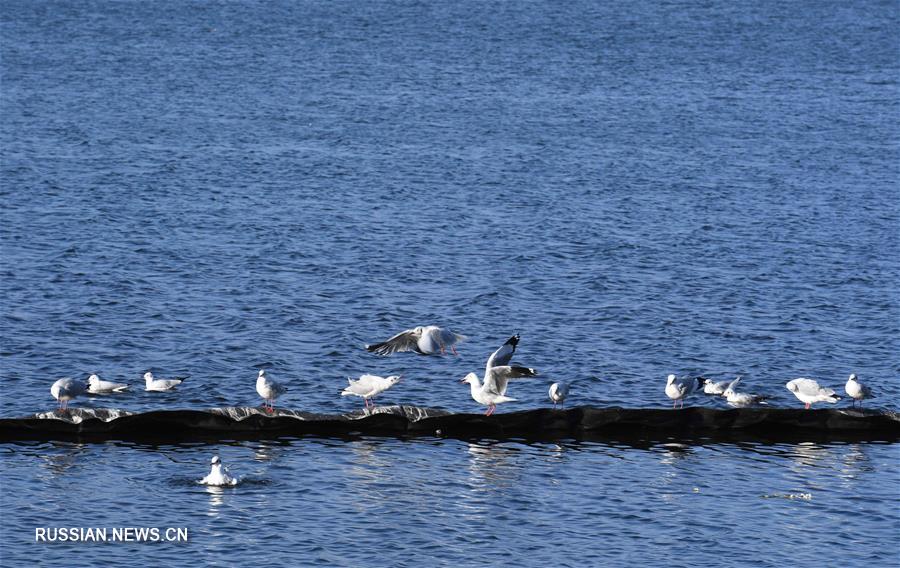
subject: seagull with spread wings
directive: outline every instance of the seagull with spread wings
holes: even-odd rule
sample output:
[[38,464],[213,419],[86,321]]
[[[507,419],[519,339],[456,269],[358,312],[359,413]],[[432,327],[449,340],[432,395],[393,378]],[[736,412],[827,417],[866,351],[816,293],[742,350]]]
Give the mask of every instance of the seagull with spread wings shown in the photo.
[[458,355],[454,345],[467,337],[457,334],[446,328],[431,325],[429,326],[420,326],[400,332],[384,342],[367,345],[366,349],[379,355],[390,355],[397,352],[413,351],[422,355],[431,355],[444,354],[448,347],[454,355]]
[[517,400],[506,396],[508,380],[517,378],[537,376],[537,371],[531,368],[509,365],[519,340],[520,335],[516,334],[509,339],[489,357],[486,365],[483,384],[476,373],[468,373],[460,382],[470,384],[472,398],[477,402],[489,407],[485,415],[489,416],[493,414],[498,404]]

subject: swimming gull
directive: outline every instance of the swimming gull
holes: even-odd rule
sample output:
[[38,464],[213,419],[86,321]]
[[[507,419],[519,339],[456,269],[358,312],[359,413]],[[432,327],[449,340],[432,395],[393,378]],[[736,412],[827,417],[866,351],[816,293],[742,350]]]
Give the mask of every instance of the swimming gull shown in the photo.
[[146,383],[145,391],[167,391],[172,389],[181,384],[185,379],[155,379],[151,372],[146,372],[143,376]]
[[553,402],[555,408],[558,403],[564,406],[564,402],[569,392],[569,386],[564,383],[553,383],[549,389],[549,397]]
[[[401,376],[395,375],[384,377],[368,374],[363,374],[355,381],[348,378],[349,385],[341,392],[341,396],[358,396],[363,398],[365,402],[366,408],[369,408],[369,400],[388,389],[401,380]],[[371,406],[375,406],[373,401]]]
[[458,355],[454,345],[467,337],[438,326],[431,325],[429,326],[420,326],[400,332],[384,342],[369,345],[365,346],[368,351],[381,355],[388,355],[398,352],[413,351],[419,354],[426,355],[444,354],[447,347],[451,350],[454,355]]
[[97,374],[91,374],[87,380],[89,393],[98,394],[116,392],[120,392],[128,389],[129,385],[127,384],[101,380]]
[[740,408],[747,407],[757,404],[765,404],[766,396],[738,392],[734,389],[741,382],[741,377],[738,377],[729,384],[722,395],[727,398],[727,403],[731,406]]
[[211,472],[197,483],[206,485],[222,487],[223,486],[235,486],[238,482],[237,478],[233,477],[229,474],[228,469],[220,460],[219,456],[215,455],[211,461]]
[[786,383],[786,388],[792,392],[800,401],[805,403],[805,408],[809,409],[814,402],[826,402],[834,404],[841,398],[835,394],[833,389],[822,387],[814,380],[806,378],[797,378]]
[[67,410],[67,405],[69,401],[84,393],[87,389],[86,385],[80,381],[70,378],[63,378],[54,382],[50,390],[51,395],[59,402],[58,412],[62,412]]
[[863,399],[874,398],[871,388],[860,383],[857,378],[856,374],[851,374],[845,386],[845,391],[853,400],[854,407],[857,401],[859,401],[861,407]]
[[673,408],[681,401],[680,407],[683,408],[684,398],[701,388],[701,381],[697,378],[691,378],[679,379],[673,374],[669,374],[667,378],[667,383],[665,389],[665,394],[671,399],[673,399]]
[[724,395],[725,391],[730,383],[727,379],[726,381],[715,382],[710,379],[702,377],[697,378],[703,384],[703,391],[705,394],[716,395]]
[[483,385],[476,373],[468,373],[460,382],[470,384],[472,398],[480,404],[488,406],[485,415],[489,416],[493,414],[498,404],[517,400],[506,396],[508,380],[517,378],[537,376],[537,371],[531,368],[508,365],[519,341],[519,335],[517,334],[511,337],[489,357],[485,369]]
[[288,390],[286,387],[268,378],[265,373],[265,370],[260,369],[258,375],[256,386],[256,391],[264,400],[264,409],[271,414],[274,410],[274,401],[282,394]]

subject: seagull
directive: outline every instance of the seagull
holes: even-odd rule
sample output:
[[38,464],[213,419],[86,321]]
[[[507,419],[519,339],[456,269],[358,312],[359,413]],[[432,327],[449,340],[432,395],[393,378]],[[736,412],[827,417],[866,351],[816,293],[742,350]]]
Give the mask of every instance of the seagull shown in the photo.
[[553,403],[555,408],[558,402],[559,403],[564,406],[564,402],[569,392],[569,386],[564,383],[553,383],[549,389],[549,397]]
[[146,372],[143,376],[146,382],[146,391],[168,391],[181,384],[185,379],[155,379],[151,372]]
[[731,406],[740,408],[747,407],[757,404],[764,404],[767,397],[759,395],[755,395],[747,393],[739,393],[734,390],[737,385],[741,380],[741,377],[738,377],[729,384],[723,394],[727,399],[727,403]]
[[84,393],[88,387],[83,383],[74,379],[68,378],[63,378],[58,380],[51,386],[50,393],[59,403],[58,412],[63,412],[67,410],[67,405],[69,401]]
[[386,341],[365,346],[368,351],[381,355],[389,355],[397,352],[414,351],[419,354],[426,355],[444,354],[448,346],[454,355],[458,355],[454,345],[459,342],[463,341],[466,337],[441,327],[432,325],[430,326],[420,326],[400,332]]
[[488,407],[485,415],[489,416],[493,414],[498,404],[517,400],[506,396],[507,384],[510,379],[537,376],[537,371],[531,368],[508,365],[516,349],[520,336],[516,334],[511,337],[489,357],[486,365],[483,385],[475,373],[468,373],[460,382],[470,384],[472,398],[477,402]]
[[705,394],[716,395],[724,395],[725,391],[730,383],[729,381],[725,381],[715,382],[710,379],[702,377],[697,378],[703,384],[703,391]]
[[274,410],[274,401],[282,394],[288,390],[286,387],[268,378],[265,374],[265,370],[260,369],[256,383],[256,391],[264,400],[264,408],[271,414]]
[[[385,377],[367,374],[362,374],[356,382],[348,378],[349,386],[344,389],[341,393],[342,397],[352,395],[364,398],[366,408],[369,408],[369,399],[388,389],[401,380],[402,376],[396,375]],[[375,406],[373,401],[372,406]]]
[[237,478],[230,476],[227,469],[224,465],[216,454],[211,460],[211,472],[197,483],[212,486],[235,486],[238,482]]
[[853,399],[853,406],[858,401],[860,402],[860,406],[862,406],[862,400],[869,398],[874,398],[870,387],[864,385],[858,382],[856,374],[851,374],[845,386],[845,392]]
[[87,378],[88,388],[88,392],[96,394],[103,393],[120,392],[128,389],[129,385],[127,384],[101,380],[97,374],[92,374]]
[[824,387],[820,387],[816,381],[805,378],[797,378],[786,383],[786,388],[792,392],[800,401],[805,403],[805,408],[809,409],[814,402],[828,402],[834,404],[841,398],[835,394],[834,390]]
[[681,406],[683,409],[683,399],[701,387],[701,381],[697,378],[692,378],[680,380],[673,374],[669,374],[667,378],[667,383],[665,388],[665,392],[668,397],[673,400],[673,410],[678,402],[681,401]]

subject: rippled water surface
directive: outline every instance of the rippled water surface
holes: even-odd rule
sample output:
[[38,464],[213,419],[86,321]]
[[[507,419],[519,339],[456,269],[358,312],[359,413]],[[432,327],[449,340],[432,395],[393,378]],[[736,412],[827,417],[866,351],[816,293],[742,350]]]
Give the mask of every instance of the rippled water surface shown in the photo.
[[[381,401],[477,412],[461,379],[515,331],[522,335],[516,361],[540,370],[541,379],[515,383],[501,412],[543,406],[550,381],[569,380],[574,404],[664,407],[664,375],[702,373],[721,379],[741,374],[747,390],[771,396],[775,405],[798,405],[783,384],[802,375],[839,389],[852,371],[877,389],[874,407],[898,409],[900,366],[900,195],[899,5],[891,2],[501,2],[10,2],[0,4],[0,228],[2,297],[0,417],[20,416],[54,407],[48,389],[56,378],[92,373],[135,385],[129,394],[76,400],[75,405],[143,410],[259,404],[253,381],[260,364],[291,389],[278,403],[305,411],[342,412],[362,405],[336,395],[348,376],[369,372],[406,376]],[[275,445],[249,442],[217,448],[249,482],[218,495],[193,485],[215,448],[205,446],[1,445],[4,517],[3,563],[18,566],[37,553],[48,560],[176,562],[188,553],[194,561],[225,565],[273,558],[328,564],[499,563],[512,559],[537,564],[760,562],[816,564],[825,554],[851,566],[897,562],[897,449],[890,445],[666,446],[471,444],[453,441],[301,440]],[[34,546],[34,526],[66,526],[79,524],[186,524],[193,532],[189,545]],[[468,336],[459,357],[371,356],[361,348],[410,326],[440,323]],[[175,393],[146,393],[139,378],[149,368],[162,377],[190,376]],[[694,399],[688,403],[723,407],[721,399]]]

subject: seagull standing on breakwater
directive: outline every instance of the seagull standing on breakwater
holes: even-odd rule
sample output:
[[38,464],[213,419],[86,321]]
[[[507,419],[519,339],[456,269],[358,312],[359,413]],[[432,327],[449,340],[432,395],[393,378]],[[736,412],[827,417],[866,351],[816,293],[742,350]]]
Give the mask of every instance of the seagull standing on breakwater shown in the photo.
[[288,390],[286,387],[268,378],[265,373],[265,369],[260,369],[258,375],[256,386],[256,391],[264,400],[264,407],[266,412],[270,413],[274,412],[274,401],[282,394]]
[[[393,376],[383,377],[367,374],[363,374],[358,380],[354,381],[348,378],[349,385],[341,393],[342,396],[358,396],[363,398],[367,409],[369,408],[369,400],[384,391],[388,389],[401,380],[402,376]],[[374,400],[372,406],[374,409]]]
[[854,407],[858,400],[861,407],[863,399],[874,398],[874,397],[870,388],[860,383],[857,378],[856,374],[851,374],[848,379],[845,386],[845,391],[853,400]]
[[460,382],[470,384],[472,398],[480,404],[488,406],[485,416],[489,416],[493,414],[498,404],[517,400],[506,396],[507,384],[510,379],[537,376],[537,372],[531,368],[508,365],[516,349],[519,339],[518,334],[511,337],[489,357],[486,365],[483,385],[475,373],[468,373]]
[[805,403],[805,408],[810,410],[811,404],[817,402],[826,402],[834,404],[841,398],[835,394],[833,389],[822,387],[814,380],[806,378],[797,378],[786,383],[786,388],[792,392],[800,401]]
[[683,408],[683,399],[695,391],[700,389],[701,385],[701,380],[697,378],[688,378],[680,380],[673,374],[669,374],[667,378],[667,383],[665,388],[665,392],[668,397],[673,400],[673,410],[678,402],[681,401],[680,407]]
[[67,410],[67,405],[69,401],[84,393],[87,389],[85,384],[74,379],[68,378],[63,378],[54,382],[50,390],[51,395],[58,401],[59,405],[57,411],[61,413]]
[[553,403],[555,409],[558,402],[562,406],[564,406],[564,402],[569,392],[569,386],[564,383],[553,383],[549,389],[549,397]]
[[420,326],[400,332],[384,342],[369,345],[365,346],[368,351],[381,355],[388,355],[398,352],[413,351],[422,355],[429,355],[444,354],[448,347],[454,355],[458,355],[454,345],[467,337],[453,332],[448,329],[432,325],[430,326]]

